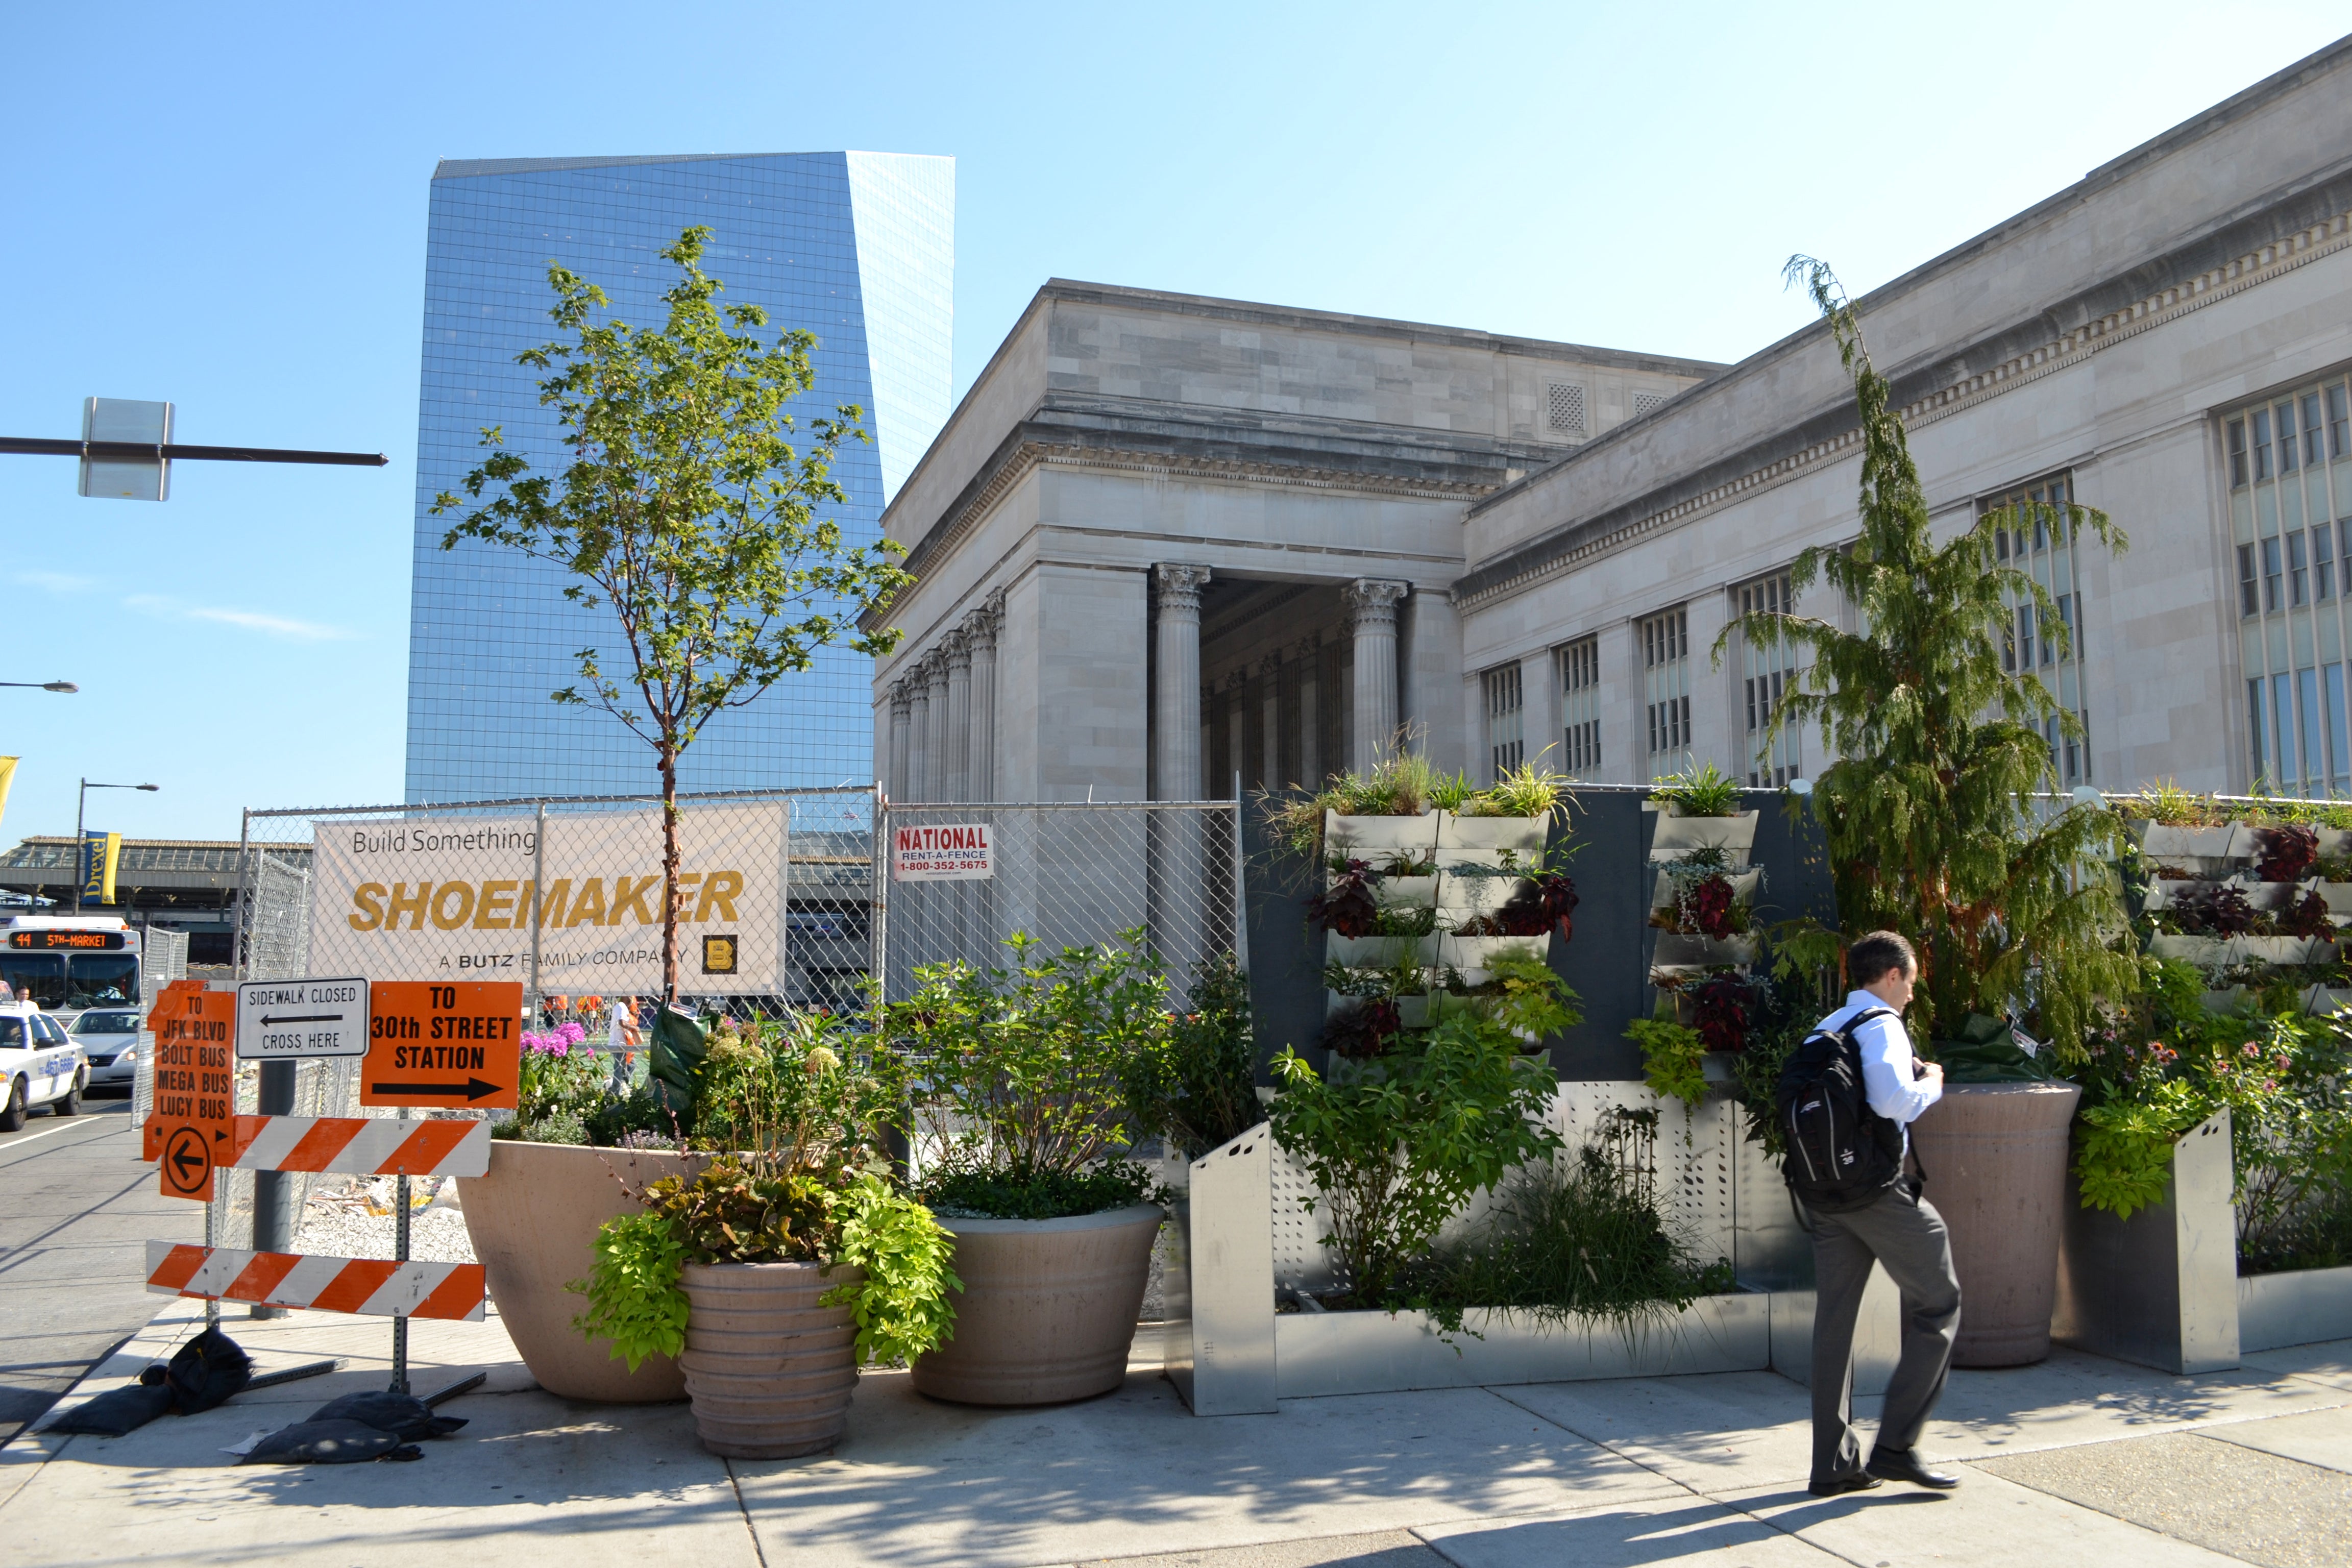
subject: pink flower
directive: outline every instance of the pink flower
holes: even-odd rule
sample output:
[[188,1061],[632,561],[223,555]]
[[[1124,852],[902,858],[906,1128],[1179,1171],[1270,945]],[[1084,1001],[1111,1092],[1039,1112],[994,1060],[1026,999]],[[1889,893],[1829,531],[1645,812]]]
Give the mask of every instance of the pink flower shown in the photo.
[[2262,1054],[2258,1043],[2252,1041],[2248,1041],[2242,1047],[2242,1054],[2245,1057],[2251,1058],[2257,1058]]
[[570,1042],[560,1036],[552,1038],[548,1047],[549,1054],[561,1058],[568,1056]]

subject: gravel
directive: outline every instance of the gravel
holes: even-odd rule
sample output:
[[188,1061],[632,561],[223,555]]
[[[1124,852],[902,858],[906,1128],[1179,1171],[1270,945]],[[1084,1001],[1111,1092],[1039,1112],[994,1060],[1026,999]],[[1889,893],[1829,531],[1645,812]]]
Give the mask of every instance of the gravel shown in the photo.
[[[394,1177],[339,1179],[312,1190],[293,1249],[299,1254],[362,1258],[391,1258],[395,1253]],[[411,1182],[411,1258],[432,1261],[469,1262],[477,1260],[458,1207],[455,1182],[446,1178],[423,1178]]]

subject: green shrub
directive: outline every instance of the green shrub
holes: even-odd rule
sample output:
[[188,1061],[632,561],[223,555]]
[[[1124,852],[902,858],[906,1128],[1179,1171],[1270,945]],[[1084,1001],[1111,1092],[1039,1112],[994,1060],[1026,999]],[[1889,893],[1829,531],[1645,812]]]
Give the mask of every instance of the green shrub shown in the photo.
[[1647,1085],[1661,1096],[1681,1100],[1687,1105],[1696,1106],[1706,1094],[1702,1061],[1706,1044],[1696,1030],[1669,1019],[1656,1018],[1632,1020],[1624,1036],[1639,1046],[1643,1054]]
[[1129,1098],[1141,1125],[1163,1137],[1175,1149],[1192,1159],[1233,1139],[1265,1119],[1255,1090],[1256,1048],[1249,978],[1232,952],[1193,964],[1185,1012],[1138,1053]]

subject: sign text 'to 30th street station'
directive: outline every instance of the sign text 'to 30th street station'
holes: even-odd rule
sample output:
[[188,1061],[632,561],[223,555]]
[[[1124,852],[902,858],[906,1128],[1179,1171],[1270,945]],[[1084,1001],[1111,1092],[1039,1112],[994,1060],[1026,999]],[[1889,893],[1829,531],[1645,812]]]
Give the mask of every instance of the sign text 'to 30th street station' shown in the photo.
[[369,1035],[360,1087],[362,1106],[511,1109],[519,1107],[520,1046],[522,987],[520,982],[378,982],[371,987]]

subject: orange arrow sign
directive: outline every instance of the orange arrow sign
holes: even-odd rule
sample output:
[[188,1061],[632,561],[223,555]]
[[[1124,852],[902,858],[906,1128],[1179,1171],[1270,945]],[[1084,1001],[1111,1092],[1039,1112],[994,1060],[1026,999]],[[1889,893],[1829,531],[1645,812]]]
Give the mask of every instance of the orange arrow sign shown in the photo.
[[362,1105],[515,1109],[519,1102],[522,987],[520,982],[383,982],[372,985],[368,1052],[361,1067],[360,1100]]

